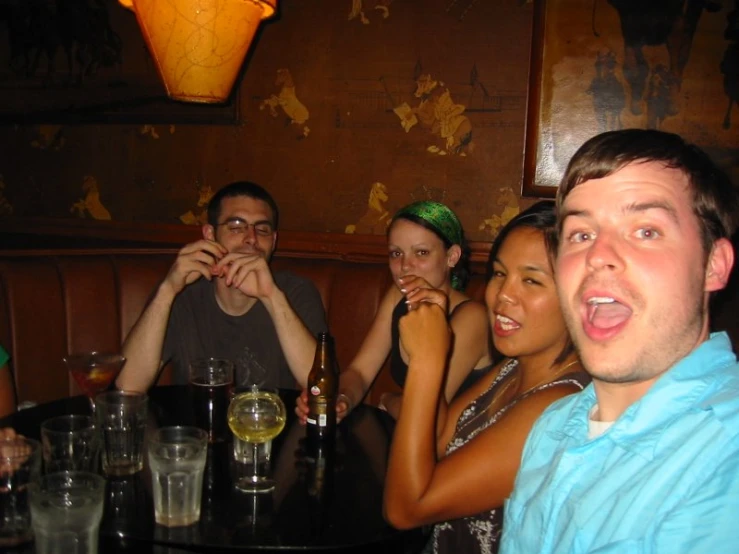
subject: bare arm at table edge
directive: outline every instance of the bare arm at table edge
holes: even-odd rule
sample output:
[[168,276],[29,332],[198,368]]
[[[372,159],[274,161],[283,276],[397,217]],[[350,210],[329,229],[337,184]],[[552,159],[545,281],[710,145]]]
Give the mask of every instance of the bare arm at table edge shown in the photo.
[[395,306],[402,298],[402,294],[395,285],[391,285],[381,301],[372,324],[359,350],[347,368],[341,373],[340,378],[339,392],[345,394],[349,399],[352,407],[357,406],[362,400],[381,369],[390,352],[392,340],[391,331],[392,312]]
[[116,381],[116,385],[120,390],[146,391],[154,384],[162,366],[161,354],[169,318],[175,298],[185,287],[204,277],[209,280],[213,278],[212,270],[215,260],[221,259],[226,253],[226,249],[221,245],[213,241],[205,239],[189,244],[182,248],[164,280],[159,285],[155,294],[129,333],[122,347],[122,353],[126,358],[126,362]]
[[316,347],[316,339],[292,307],[285,294],[277,287],[275,287],[271,295],[261,299],[274,324],[278,339],[291,372],[300,385],[304,389],[314,359]]
[[161,355],[170,313],[175,296],[171,294],[168,287],[162,283],[127,337],[122,348],[122,354],[127,358],[124,366],[116,381],[117,389],[124,390],[146,392],[155,382],[162,366]]

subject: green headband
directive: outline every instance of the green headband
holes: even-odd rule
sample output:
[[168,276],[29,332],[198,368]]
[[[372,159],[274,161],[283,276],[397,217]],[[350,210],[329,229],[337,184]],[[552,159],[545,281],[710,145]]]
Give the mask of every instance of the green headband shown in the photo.
[[459,220],[452,210],[445,205],[434,201],[419,201],[406,206],[400,209],[394,216],[393,221],[404,216],[413,216],[424,221],[430,225],[443,237],[450,243],[460,245],[462,244],[463,234],[462,226]]
[[[455,244],[462,246],[463,238],[463,229],[459,220],[452,210],[445,205],[434,201],[419,201],[406,206],[400,209],[393,217],[393,222],[400,218],[411,216],[409,220],[418,219],[423,220],[448,242],[453,245]],[[456,290],[463,290],[464,287],[459,276],[453,271],[451,277],[451,281],[452,287]]]

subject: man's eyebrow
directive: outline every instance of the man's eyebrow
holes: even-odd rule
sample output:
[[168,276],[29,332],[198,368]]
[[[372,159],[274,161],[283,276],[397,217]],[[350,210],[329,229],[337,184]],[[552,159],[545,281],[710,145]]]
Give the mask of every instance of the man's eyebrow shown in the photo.
[[631,203],[625,206],[622,210],[624,214],[645,212],[652,210],[659,210],[665,212],[678,226],[680,222],[678,216],[677,211],[673,205],[667,202],[660,200],[654,200],[656,201],[638,202]]
[[[231,223],[248,223],[243,217],[234,216],[226,219],[222,224]],[[273,226],[272,222],[268,219],[263,219],[254,222],[250,225],[258,225],[267,224]]]
[[578,209],[579,210],[573,209],[563,209],[559,217],[560,222],[564,222],[568,217],[575,216],[584,216],[586,217],[590,215],[590,212],[588,210]]
[[[679,219],[676,210],[673,205],[667,202],[659,200],[654,201],[634,202],[625,205],[621,210],[623,214],[628,214],[639,213],[654,210],[659,210],[663,211],[677,224],[679,224]],[[560,216],[560,221],[563,222],[569,217],[573,216],[582,217],[590,217],[592,213],[588,210],[582,209],[563,209]]]

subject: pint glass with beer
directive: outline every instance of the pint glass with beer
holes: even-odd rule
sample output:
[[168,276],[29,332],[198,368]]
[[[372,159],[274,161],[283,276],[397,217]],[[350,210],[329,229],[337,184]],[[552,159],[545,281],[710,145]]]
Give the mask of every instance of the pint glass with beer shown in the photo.
[[230,360],[213,358],[194,359],[190,365],[190,387],[192,399],[195,425],[208,432],[208,439],[210,443],[218,442],[227,440],[230,433],[227,420],[227,413],[233,390],[233,384],[234,364]]

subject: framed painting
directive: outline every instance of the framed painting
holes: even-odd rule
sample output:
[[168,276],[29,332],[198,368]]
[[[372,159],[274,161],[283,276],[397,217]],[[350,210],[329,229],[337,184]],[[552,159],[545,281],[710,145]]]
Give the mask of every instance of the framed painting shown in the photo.
[[237,86],[228,103],[213,105],[176,102],[168,98],[133,13],[120,5],[117,0],[50,0],[0,0],[3,11],[0,21],[0,123],[165,123],[233,124],[239,122],[239,102]]
[[601,132],[625,128],[651,128],[677,133],[703,149],[739,183],[739,48],[739,9],[733,0],[534,0],[533,34],[522,190],[524,196],[553,197],[570,158],[584,141]]

